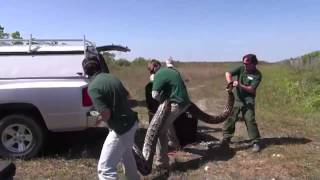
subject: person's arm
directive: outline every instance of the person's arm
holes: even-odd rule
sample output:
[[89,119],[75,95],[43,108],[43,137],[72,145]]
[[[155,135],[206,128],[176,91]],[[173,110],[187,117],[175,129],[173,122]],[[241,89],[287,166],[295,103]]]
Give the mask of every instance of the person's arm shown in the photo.
[[249,85],[247,86],[240,83],[238,83],[238,86],[245,91],[249,93],[254,94],[256,93],[256,88],[252,87],[254,86]]
[[226,72],[225,75],[226,80],[228,84],[232,82],[233,81],[232,76],[233,75],[229,72]]
[[240,66],[230,71],[228,71],[225,73],[225,77],[228,84],[232,82],[233,82],[233,76],[239,76],[240,73],[242,68],[244,67]]
[[233,82],[233,85],[237,87],[239,87],[245,91],[247,92],[255,95],[256,94],[256,90],[260,83],[262,79],[262,75],[260,75],[256,77],[253,77],[252,83],[249,85],[244,85],[240,83],[237,81]]
[[161,72],[157,72],[154,77],[154,79],[152,87],[152,93],[151,91],[152,98],[160,102],[161,100],[161,92],[163,91],[163,87],[165,82],[165,77],[163,76],[163,72],[161,75]]
[[242,84],[239,84],[240,88],[241,88],[245,91],[252,94],[256,94],[256,89],[251,86],[246,86]]
[[108,125],[108,123],[107,123],[111,116],[111,111],[108,104],[105,102],[109,102],[108,101],[102,93],[98,88],[90,88],[89,86],[88,93],[92,100],[93,104],[95,108],[100,114],[97,119],[96,124],[97,126],[101,121],[105,121]]
[[236,81],[233,81],[233,76],[238,76],[240,73],[242,67],[240,66],[230,71],[227,71],[225,74],[225,78],[227,82],[228,86],[227,84],[227,88],[228,90],[230,86],[236,87],[236,86],[238,83],[237,79]]

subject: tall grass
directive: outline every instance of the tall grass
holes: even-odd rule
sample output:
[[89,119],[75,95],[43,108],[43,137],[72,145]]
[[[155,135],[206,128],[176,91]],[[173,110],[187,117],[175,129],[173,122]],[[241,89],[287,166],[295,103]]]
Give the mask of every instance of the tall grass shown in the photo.
[[[308,135],[313,135],[320,134],[319,128],[320,124],[318,120],[320,109],[320,72],[318,68],[298,69],[292,67],[287,64],[278,64],[271,64],[262,66],[261,69],[263,75],[263,79],[258,91],[257,102],[259,112],[258,114],[263,121],[265,121],[265,126],[273,126],[277,124],[273,130],[277,131],[285,129],[291,132],[296,131]],[[271,123],[274,125],[267,125]]]
[[260,96],[259,100],[261,105],[266,108],[279,107],[286,108],[288,112],[311,113],[316,112],[320,110],[320,70],[316,68],[304,69],[302,70],[296,69],[284,64],[273,64],[269,65],[262,66],[263,76],[263,82],[260,89]]

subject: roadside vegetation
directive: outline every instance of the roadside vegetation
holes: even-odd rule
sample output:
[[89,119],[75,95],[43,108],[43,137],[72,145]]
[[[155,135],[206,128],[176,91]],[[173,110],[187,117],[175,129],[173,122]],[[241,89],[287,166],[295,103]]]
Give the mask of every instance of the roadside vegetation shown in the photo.
[[[4,27],[0,25],[0,39],[15,39],[18,40],[13,43],[16,45],[21,44],[23,43],[21,41],[17,41],[20,39],[22,39],[22,38],[19,31],[17,31],[10,33],[6,32]],[[0,42],[0,45],[6,45],[6,43],[4,42]]]

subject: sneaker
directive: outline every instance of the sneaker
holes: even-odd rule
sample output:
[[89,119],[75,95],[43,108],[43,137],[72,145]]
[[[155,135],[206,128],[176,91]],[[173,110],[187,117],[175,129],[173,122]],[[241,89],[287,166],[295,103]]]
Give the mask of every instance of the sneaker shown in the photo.
[[260,151],[261,149],[259,144],[258,143],[254,143],[252,148],[252,152],[256,153]]

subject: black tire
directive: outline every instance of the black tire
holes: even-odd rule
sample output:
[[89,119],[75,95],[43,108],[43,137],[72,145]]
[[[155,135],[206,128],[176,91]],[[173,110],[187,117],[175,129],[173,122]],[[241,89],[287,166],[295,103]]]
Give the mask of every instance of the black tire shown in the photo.
[[0,121],[0,156],[8,158],[29,158],[33,157],[38,154],[38,153],[43,146],[46,136],[46,131],[33,117],[19,114],[10,115],[3,117]]

